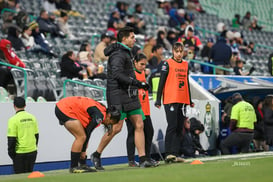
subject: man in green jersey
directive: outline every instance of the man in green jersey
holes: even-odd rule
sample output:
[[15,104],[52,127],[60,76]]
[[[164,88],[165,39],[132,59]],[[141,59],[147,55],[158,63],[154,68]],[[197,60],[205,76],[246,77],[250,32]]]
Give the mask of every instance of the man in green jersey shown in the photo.
[[20,97],[14,97],[14,108],[16,112],[14,116],[9,119],[8,124],[8,130],[7,134],[8,142],[8,153],[10,157],[13,161],[13,166],[15,174],[19,173],[32,172],[36,158],[37,154],[37,147],[39,135],[38,130],[38,125],[36,119],[33,115],[29,113],[24,110],[26,105],[25,103],[25,99]]
[[252,105],[248,102],[244,101],[240,93],[234,93],[232,96],[232,100],[233,106],[231,111],[230,124],[230,129],[232,133],[224,140],[222,141],[221,145],[221,149],[223,154],[230,154],[230,150],[232,147],[236,147],[240,153],[247,153],[249,150],[250,142],[252,141],[253,137],[254,126],[257,120],[255,111]]

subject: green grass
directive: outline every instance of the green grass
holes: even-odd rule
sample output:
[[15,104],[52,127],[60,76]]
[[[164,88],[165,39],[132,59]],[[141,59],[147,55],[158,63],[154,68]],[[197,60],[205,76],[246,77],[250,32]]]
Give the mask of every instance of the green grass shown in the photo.
[[61,170],[45,172],[44,171],[45,177],[28,179],[27,177],[29,174],[10,175],[0,176],[0,181],[13,182],[23,182],[27,181],[36,182],[83,182],[87,181],[98,182],[143,182],[147,181],[152,182],[156,181],[157,182],[192,182],[196,181],[200,182],[205,181],[215,182],[226,181],[255,182],[264,182],[273,180],[273,174],[272,170],[273,164],[273,156],[269,157],[257,158],[249,158],[241,160],[237,159],[227,160],[207,161],[200,165],[191,165],[190,163],[178,164],[162,164],[156,168],[138,169],[140,168],[129,168],[126,164],[120,165],[106,166],[106,171],[102,172],[78,174],[72,174],[68,173],[68,170]]

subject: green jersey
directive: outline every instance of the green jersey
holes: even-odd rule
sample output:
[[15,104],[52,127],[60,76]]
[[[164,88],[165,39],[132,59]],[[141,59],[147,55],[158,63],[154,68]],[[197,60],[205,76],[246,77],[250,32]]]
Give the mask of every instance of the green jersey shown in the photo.
[[237,120],[237,124],[236,127],[239,128],[243,128],[254,129],[254,122],[256,122],[256,116],[255,111],[252,105],[249,103],[245,101],[240,101],[232,107],[231,114],[231,119]]
[[32,152],[37,150],[35,133],[36,134],[38,134],[38,126],[36,118],[31,114],[23,110],[18,112],[12,117],[9,119],[8,124],[8,129],[7,136],[10,137],[16,137],[17,142],[16,145],[16,153],[27,153]]

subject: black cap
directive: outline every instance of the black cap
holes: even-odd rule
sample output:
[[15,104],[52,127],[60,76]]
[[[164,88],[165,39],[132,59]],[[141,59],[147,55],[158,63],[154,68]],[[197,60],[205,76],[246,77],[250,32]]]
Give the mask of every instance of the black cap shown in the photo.
[[26,105],[25,99],[21,97],[15,97],[14,100],[14,106],[16,106],[18,108],[24,108]]

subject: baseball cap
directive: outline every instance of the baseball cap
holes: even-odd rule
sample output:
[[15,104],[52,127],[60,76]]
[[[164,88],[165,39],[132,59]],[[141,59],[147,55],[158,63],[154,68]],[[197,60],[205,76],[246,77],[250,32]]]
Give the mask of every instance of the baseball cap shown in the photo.
[[14,102],[14,106],[16,106],[18,108],[22,108],[26,106],[25,99],[21,97],[15,97],[14,100],[13,104]]
[[212,38],[208,38],[207,41],[208,42],[214,43],[214,39]]
[[102,39],[107,37],[112,38],[110,37],[114,37],[114,32],[110,31],[106,31],[108,32],[102,34],[101,37]]

